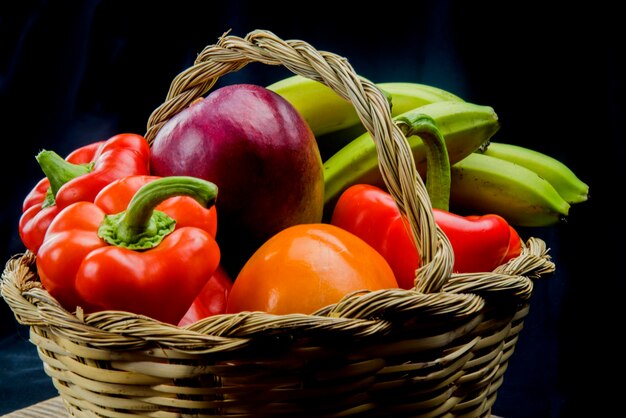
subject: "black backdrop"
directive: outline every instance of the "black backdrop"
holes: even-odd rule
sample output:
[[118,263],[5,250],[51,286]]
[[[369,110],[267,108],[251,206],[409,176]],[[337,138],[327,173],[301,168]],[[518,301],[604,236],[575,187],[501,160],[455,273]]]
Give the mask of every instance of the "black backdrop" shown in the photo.
[[[530,311],[493,412],[508,418],[595,416],[626,416],[618,381],[625,372],[619,338],[624,325],[625,280],[619,262],[625,250],[621,200],[626,184],[623,166],[626,150],[622,133],[624,72],[617,59],[623,54],[617,10],[600,7],[546,9],[547,2],[514,2],[414,1],[407,5],[373,1],[372,6],[341,6],[339,2],[299,2],[280,7],[261,2],[232,1],[219,3],[182,0],[157,3],[101,0],[59,2],[36,0],[2,2],[0,9],[0,113],[3,199],[0,230],[3,260],[23,250],[16,233],[22,198],[41,176],[33,156],[44,147],[65,155],[75,147],[122,132],[144,133],[148,115],[162,101],[173,77],[191,64],[196,54],[228,29],[240,37],[257,28],[270,30],[285,39],[300,38],[316,47],[346,56],[358,73],[374,81],[413,81],[440,86],[476,103],[494,106],[502,122],[498,140],[527,146],[561,159],[591,186],[591,200],[574,208],[566,224],[521,232],[545,239],[557,264],[557,274],[537,283]],[[4,301],[0,305],[0,415],[56,394],[22,325],[18,326]],[[266,85],[289,74],[283,69],[253,64],[239,72],[225,77],[218,83],[248,82]]]

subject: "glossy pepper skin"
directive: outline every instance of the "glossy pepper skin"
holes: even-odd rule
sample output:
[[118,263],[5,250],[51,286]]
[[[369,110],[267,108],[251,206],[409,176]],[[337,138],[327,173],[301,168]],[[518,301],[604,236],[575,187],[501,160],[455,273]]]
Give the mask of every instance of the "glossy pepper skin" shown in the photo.
[[[225,313],[227,299],[233,281],[219,265],[215,272],[207,282],[200,293],[192,303],[188,310],[178,325],[182,326],[190,324],[209,316]],[[155,209],[165,213],[176,220],[176,228],[187,226],[203,229],[215,238],[217,230],[217,211],[214,205],[209,208],[204,207],[190,196],[175,196],[161,202]],[[159,176],[139,175],[125,177],[114,181],[101,190],[93,202],[107,214],[114,214],[125,210],[132,198],[141,187],[160,178]]]
[[[23,202],[22,211],[22,215],[19,221],[19,234],[22,241],[26,248],[32,252],[36,253],[44,238],[47,229],[51,222],[61,209],[55,203],[48,178],[44,177],[37,184],[26,197]],[[70,163],[78,165],[85,165],[90,163],[93,159],[96,152],[102,141],[99,141],[77,149],[68,155],[66,159]]]
[[205,285],[198,296],[195,299],[181,320],[179,321],[178,326],[185,326],[196,322],[204,318],[219,314],[224,314],[226,311],[228,298],[233,284],[231,279],[222,267],[218,265],[218,268]]
[[[514,227],[509,225],[510,235],[509,245],[507,251],[500,264],[503,264],[514,258],[518,257],[521,253],[522,245],[522,241],[520,236]],[[466,219],[474,220],[478,220],[482,216],[476,215],[465,216]]]
[[[410,229],[407,221],[400,213],[390,194],[374,186],[362,184],[350,187],[342,194],[334,210],[331,223],[362,238],[378,251],[388,261],[401,288],[409,289],[414,286],[415,271],[421,264],[421,258],[410,236]],[[502,217],[495,215],[464,217],[443,210],[433,209],[435,221],[449,239],[455,256],[454,272],[484,272],[491,271],[502,263],[507,254],[511,240],[511,227]]]
[[114,309],[146,315],[166,323],[177,324],[218,266],[220,257],[219,249],[212,235],[203,229],[187,226],[175,227],[175,220],[153,208],[166,199],[183,194],[193,197],[206,207],[213,204],[217,190],[215,185],[203,180],[184,177],[171,177],[153,181],[142,187],[134,196],[126,211],[116,215],[108,215],[95,203],[81,201],[68,206],[60,212],[50,225],[45,240],[37,254],[37,268],[42,284],[70,312],[80,305],[87,312]]
[[23,212],[19,222],[19,234],[26,248],[35,254],[43,240],[50,223],[61,210],[74,202],[83,201],[92,202],[99,191],[113,180],[130,175],[149,174],[149,157],[150,151],[148,143],[142,136],[134,134],[119,134],[105,141],[96,142],[80,148],[71,153],[65,161],[60,157],[51,151],[43,151],[36,157],[47,177],[41,180],[26,197],[23,204]]
[[516,230],[511,225],[510,227],[511,237],[507,253],[503,259],[503,263],[507,262],[510,260],[520,256],[522,248],[522,242],[521,238]]

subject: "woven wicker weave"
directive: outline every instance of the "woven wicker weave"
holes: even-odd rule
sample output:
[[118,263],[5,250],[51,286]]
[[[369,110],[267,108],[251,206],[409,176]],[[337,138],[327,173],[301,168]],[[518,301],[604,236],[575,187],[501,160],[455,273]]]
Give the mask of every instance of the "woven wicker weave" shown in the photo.
[[294,73],[323,82],[352,103],[376,142],[381,171],[389,189],[402,211],[407,214],[423,262],[413,291],[394,289],[348,295],[340,302],[310,315],[297,314],[277,316],[260,312],[213,316],[182,329],[126,312],[108,311],[85,315],[67,312],[42,288],[37,275],[33,253],[17,255],[7,262],[2,278],[2,294],[20,323],[30,326],[32,342],[37,346],[46,373],[51,377],[71,415],[82,417],[332,417],[355,416],[430,417],[488,417],[527,312],[533,280],[554,270],[543,241],[531,238],[523,246],[522,255],[490,273],[451,274],[453,260],[449,242],[434,222],[428,196],[417,171],[405,137],[391,119],[387,98],[371,83],[359,77],[343,57],[319,51],[299,40],[284,41],[269,32],[255,31],[242,38],[226,34],[199,55],[194,65],[175,78],[165,101],[150,117],[146,137],[150,142],[162,124],[201,95],[206,94],[220,76],[240,69],[250,62],[284,66]]

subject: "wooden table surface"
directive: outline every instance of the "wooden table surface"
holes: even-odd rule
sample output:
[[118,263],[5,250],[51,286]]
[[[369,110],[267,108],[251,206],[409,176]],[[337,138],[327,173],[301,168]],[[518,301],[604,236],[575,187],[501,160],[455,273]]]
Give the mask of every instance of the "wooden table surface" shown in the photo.
[[26,408],[21,409],[2,416],[2,418],[59,418],[69,416],[59,395],[48,400],[37,403]]

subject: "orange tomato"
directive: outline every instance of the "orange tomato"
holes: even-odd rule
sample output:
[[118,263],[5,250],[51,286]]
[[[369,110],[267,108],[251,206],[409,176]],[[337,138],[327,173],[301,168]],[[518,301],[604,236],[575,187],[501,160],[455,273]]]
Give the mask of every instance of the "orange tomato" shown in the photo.
[[232,313],[244,311],[263,311],[275,314],[302,313],[309,314],[323,307],[337,302],[349,292],[360,290],[375,290],[399,287],[390,267],[383,257],[367,243],[357,236],[338,227],[326,224],[300,224],[285,229],[275,235],[263,244],[246,263],[235,280],[228,299],[227,312]]

